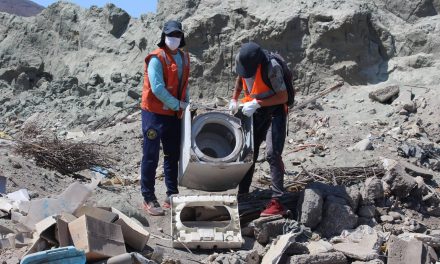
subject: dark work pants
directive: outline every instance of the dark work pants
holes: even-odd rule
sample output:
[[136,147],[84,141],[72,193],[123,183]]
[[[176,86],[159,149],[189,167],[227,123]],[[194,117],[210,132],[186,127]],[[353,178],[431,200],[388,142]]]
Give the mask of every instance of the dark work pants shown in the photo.
[[253,115],[254,143],[254,151],[253,164],[239,185],[239,194],[248,193],[251,185],[255,167],[255,163],[258,158],[260,145],[266,139],[266,158],[270,165],[272,196],[274,198],[282,196],[284,192],[283,182],[284,180],[284,164],[282,160],[282,155],[286,134],[286,113],[283,105],[276,105],[278,106],[263,107],[257,110]]
[[160,148],[160,143],[162,142],[164,157],[164,166],[165,182],[167,189],[167,195],[176,194],[178,193],[177,183],[178,171],[178,163],[180,155],[181,119],[174,116],[169,116],[156,114],[142,109],[143,154],[141,168],[141,191],[145,201],[149,202],[157,199],[155,195],[155,183],[156,171],[158,164]]

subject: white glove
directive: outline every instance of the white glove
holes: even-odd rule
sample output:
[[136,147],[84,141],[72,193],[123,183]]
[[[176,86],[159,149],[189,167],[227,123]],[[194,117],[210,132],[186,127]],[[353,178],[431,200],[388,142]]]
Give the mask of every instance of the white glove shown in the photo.
[[246,102],[243,106],[242,110],[243,114],[249,117],[253,115],[256,110],[262,106],[260,105],[259,105],[256,99],[253,100],[249,102]]
[[190,104],[188,102],[180,101],[179,104],[179,108],[183,110]]
[[232,99],[231,98],[229,105],[229,109],[232,115],[235,115],[238,111],[239,107],[237,101],[238,100]]

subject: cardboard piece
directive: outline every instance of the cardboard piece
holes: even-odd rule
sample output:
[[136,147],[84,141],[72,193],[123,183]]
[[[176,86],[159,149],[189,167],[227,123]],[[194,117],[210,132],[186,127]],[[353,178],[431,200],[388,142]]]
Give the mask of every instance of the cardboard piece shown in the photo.
[[146,245],[150,235],[149,232],[136,222],[115,208],[111,208],[112,212],[116,213],[120,218],[114,223],[121,226],[122,231],[125,243],[134,249],[138,251],[142,251]]
[[110,211],[95,207],[87,206],[83,206],[79,208],[74,212],[74,216],[79,217],[83,215],[87,215],[99,220],[106,222],[111,223],[115,222],[118,218],[118,214]]
[[105,222],[86,215],[84,215],[69,223],[68,225],[74,246],[78,249],[85,250],[87,261],[94,261],[126,253],[125,243],[122,232],[121,226],[114,224]]
[[67,213],[64,213],[57,217],[57,219],[56,238],[57,238],[60,247],[64,247],[73,245],[73,242],[68,228],[68,224],[73,221],[77,219],[75,216]]
[[77,208],[83,204],[91,194],[93,189],[97,186],[97,182],[93,182],[87,185],[84,185],[77,182],[73,183],[61,194],[54,198],[50,198],[38,199],[30,201],[29,207],[29,211],[26,216],[22,217],[20,221],[24,228],[30,231],[35,230],[35,224],[42,220],[48,216],[61,214],[62,212],[73,213]]

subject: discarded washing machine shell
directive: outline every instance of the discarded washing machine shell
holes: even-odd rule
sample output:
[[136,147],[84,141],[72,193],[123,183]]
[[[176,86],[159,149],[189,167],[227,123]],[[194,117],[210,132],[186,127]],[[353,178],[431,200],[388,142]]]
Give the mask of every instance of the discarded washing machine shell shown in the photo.
[[244,241],[241,235],[240,220],[236,195],[213,195],[207,195],[171,196],[171,229],[173,241],[171,245],[175,248],[211,249],[220,248],[239,248],[243,245]]
[[232,116],[228,114],[220,112],[209,112],[196,116],[193,121],[188,108],[184,111],[182,131],[181,156],[179,166],[179,185],[192,189],[207,191],[224,191],[236,188],[252,164],[253,152],[253,142],[252,119],[243,115]]

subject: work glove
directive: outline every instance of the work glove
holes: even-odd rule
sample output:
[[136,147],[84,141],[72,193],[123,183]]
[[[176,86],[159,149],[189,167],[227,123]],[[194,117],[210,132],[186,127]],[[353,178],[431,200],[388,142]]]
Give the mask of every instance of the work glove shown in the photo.
[[229,109],[231,114],[234,115],[238,112],[239,106],[236,99],[231,99],[229,105]]
[[253,115],[256,110],[261,107],[260,103],[259,105],[256,99],[253,100],[249,102],[246,102],[243,106],[242,110],[243,114],[249,117]]
[[183,110],[185,110],[185,108],[190,104],[188,102],[180,101],[179,104],[179,108]]

